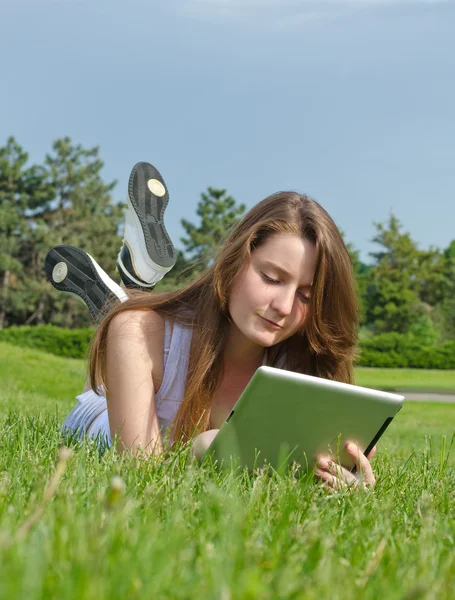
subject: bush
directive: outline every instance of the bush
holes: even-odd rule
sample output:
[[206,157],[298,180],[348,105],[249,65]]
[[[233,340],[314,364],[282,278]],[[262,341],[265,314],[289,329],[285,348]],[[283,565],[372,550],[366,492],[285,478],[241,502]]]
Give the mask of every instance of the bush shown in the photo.
[[359,365],[367,367],[400,368],[445,369],[455,369],[455,340],[448,341],[438,346],[434,345],[424,345],[418,338],[411,334],[384,333],[365,340],[361,343]]
[[417,339],[420,343],[426,347],[430,347],[436,345],[440,337],[440,332],[435,327],[431,319],[427,313],[419,317],[411,326],[408,332],[413,337]]
[[94,332],[93,328],[73,329],[74,330],[65,329],[52,325],[39,325],[35,326],[14,326],[6,329],[0,330],[0,342],[4,342],[19,346],[34,348],[51,353],[55,355],[74,358],[83,358],[86,354],[88,346]]
[[[385,368],[455,369],[455,340],[447,341],[440,345],[425,345],[413,334],[385,333],[361,340],[359,366]],[[56,355],[75,358],[83,358],[86,354],[88,346],[94,331],[90,328],[69,330],[50,325],[24,326],[8,328],[0,331],[0,340],[11,344],[39,349]]]

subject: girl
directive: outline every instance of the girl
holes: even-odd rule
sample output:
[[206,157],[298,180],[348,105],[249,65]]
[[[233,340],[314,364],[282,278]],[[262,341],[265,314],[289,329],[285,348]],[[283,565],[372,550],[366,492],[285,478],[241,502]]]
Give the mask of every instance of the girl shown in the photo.
[[[162,451],[164,436],[169,435],[171,441],[193,439],[194,453],[201,454],[208,446],[257,368],[264,364],[348,383],[353,383],[353,363],[356,351],[358,310],[351,261],[343,240],[333,220],[318,203],[307,196],[292,192],[278,192],[258,203],[233,228],[209,269],[181,290],[163,293],[130,292],[127,300],[117,304],[102,321],[95,334],[90,350],[90,381],[64,425],[71,430],[82,430],[92,437],[103,433],[110,444],[114,435],[118,435],[120,449],[158,454]],[[337,488],[355,483],[356,477],[326,457],[320,457],[316,475],[330,486]],[[374,484],[374,476],[369,461],[355,444],[348,444],[347,448],[366,484]],[[143,203],[153,202],[149,196]]]

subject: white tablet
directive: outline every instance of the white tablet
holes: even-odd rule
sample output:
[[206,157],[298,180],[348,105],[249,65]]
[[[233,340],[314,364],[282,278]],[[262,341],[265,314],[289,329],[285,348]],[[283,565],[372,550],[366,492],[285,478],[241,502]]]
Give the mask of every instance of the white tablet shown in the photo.
[[233,464],[254,469],[268,464],[280,471],[292,462],[297,462],[305,470],[313,468],[318,454],[330,453],[337,461],[350,470],[356,465],[344,448],[346,440],[355,441],[366,455],[372,449],[402,406],[404,400],[403,396],[333,381],[266,366],[262,366],[255,373],[207,451],[205,456],[210,456],[225,466]]

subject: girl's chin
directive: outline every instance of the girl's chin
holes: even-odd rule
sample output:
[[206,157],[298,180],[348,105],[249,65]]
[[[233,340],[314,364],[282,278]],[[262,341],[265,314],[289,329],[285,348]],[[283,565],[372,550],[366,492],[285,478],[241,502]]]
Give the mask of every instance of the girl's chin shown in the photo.
[[250,336],[248,336],[251,341],[259,346],[264,347],[270,347],[274,345],[280,341],[279,337],[276,333],[272,332],[269,333],[262,332],[256,333]]
[[239,327],[237,323],[237,331],[241,333],[247,340],[253,344],[263,348],[270,347],[281,341],[281,331],[275,331],[257,328],[257,323],[252,324],[247,324],[243,327]]

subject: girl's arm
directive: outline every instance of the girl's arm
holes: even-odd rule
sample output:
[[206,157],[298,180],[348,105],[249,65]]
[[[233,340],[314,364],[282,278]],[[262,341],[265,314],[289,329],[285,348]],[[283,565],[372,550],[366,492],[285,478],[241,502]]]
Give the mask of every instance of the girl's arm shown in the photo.
[[161,454],[162,448],[159,425],[155,404],[154,374],[163,369],[164,329],[164,319],[153,311],[125,311],[115,316],[109,326],[106,356],[106,394],[111,436],[119,435],[118,450],[130,449],[136,454]]
[[212,429],[201,433],[194,438],[192,445],[192,452],[195,457],[200,461],[208,448],[218,433],[219,429]]

